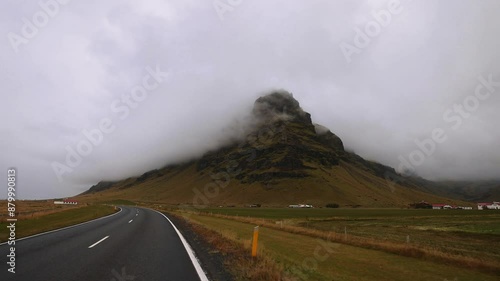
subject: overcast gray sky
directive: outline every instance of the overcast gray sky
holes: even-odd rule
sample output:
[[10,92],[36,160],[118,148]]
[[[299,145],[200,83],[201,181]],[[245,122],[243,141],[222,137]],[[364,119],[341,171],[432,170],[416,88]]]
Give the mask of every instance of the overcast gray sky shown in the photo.
[[[0,84],[1,97],[0,124],[1,181],[6,183],[7,168],[16,167],[18,176],[18,198],[50,198],[78,194],[102,179],[114,180],[136,175],[178,160],[199,155],[208,149],[216,147],[227,137],[227,128],[241,122],[257,97],[274,88],[282,88],[292,92],[314,121],[327,127],[342,138],[346,147],[366,158],[397,167],[412,155],[416,173],[430,179],[483,179],[500,178],[499,119],[500,83],[500,2],[495,0],[389,1],[316,0],[310,1],[272,0],[224,0],[62,1],[50,0],[32,1],[4,0],[0,5]],[[435,129],[440,143],[427,141],[423,150],[415,142],[431,137]],[[79,159],[68,157],[68,149],[86,154]],[[463,109],[454,105],[465,103]]]

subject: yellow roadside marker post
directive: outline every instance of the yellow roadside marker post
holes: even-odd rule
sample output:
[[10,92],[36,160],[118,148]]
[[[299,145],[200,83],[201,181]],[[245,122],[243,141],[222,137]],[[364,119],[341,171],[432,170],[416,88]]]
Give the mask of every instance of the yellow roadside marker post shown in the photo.
[[255,226],[257,227],[254,227],[253,237],[252,246],[252,257],[256,257],[257,255],[258,237],[259,230],[259,226]]

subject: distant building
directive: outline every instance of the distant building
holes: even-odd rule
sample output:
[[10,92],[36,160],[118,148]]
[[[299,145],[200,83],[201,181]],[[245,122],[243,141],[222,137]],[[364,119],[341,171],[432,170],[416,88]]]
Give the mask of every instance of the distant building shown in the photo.
[[474,209],[472,207],[454,206],[446,204],[432,204],[432,209],[457,209],[470,210]]
[[425,201],[422,201],[418,203],[414,203],[410,204],[410,207],[418,209],[432,209],[433,207],[434,206]]
[[248,207],[253,208],[260,208],[261,206],[261,204],[251,204],[249,205],[248,206]]
[[77,205],[78,203],[78,201],[70,199],[65,199],[61,201],[54,201],[54,204],[67,205]]
[[443,209],[443,207],[447,204],[432,204],[432,209]]
[[478,203],[478,210],[491,209],[500,209],[500,202],[494,202],[490,203]]
[[452,206],[447,204],[432,204],[432,209],[453,209],[456,208]]
[[290,205],[287,207],[292,208],[313,208],[313,206],[312,205],[302,204],[299,204],[295,205]]

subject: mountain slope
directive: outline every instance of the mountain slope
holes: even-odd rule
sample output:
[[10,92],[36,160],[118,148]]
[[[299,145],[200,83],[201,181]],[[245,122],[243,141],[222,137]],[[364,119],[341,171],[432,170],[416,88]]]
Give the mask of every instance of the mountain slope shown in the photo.
[[105,198],[117,197],[138,200],[201,205],[240,204],[258,203],[270,205],[286,205],[296,203],[308,203],[319,205],[335,202],[341,205],[375,207],[402,207],[414,202],[424,200],[429,202],[466,204],[423,192],[415,182],[408,180],[393,182],[386,179],[397,177],[397,173],[392,168],[373,162],[367,161],[355,154],[346,151],[340,138],[324,127],[313,123],[310,114],[302,110],[291,94],[284,92],[275,92],[256,100],[253,113],[253,124],[245,137],[215,151],[209,152],[197,159],[181,165],[174,165],[151,171],[137,178],[130,178],[116,183],[102,182],[81,195],[82,199],[98,197]]
[[427,183],[431,192],[444,196],[461,200],[479,202],[489,202],[496,201],[500,200],[500,181],[496,180],[491,180],[487,181],[481,181],[469,182],[465,181],[459,182],[453,181],[437,182],[433,182]]

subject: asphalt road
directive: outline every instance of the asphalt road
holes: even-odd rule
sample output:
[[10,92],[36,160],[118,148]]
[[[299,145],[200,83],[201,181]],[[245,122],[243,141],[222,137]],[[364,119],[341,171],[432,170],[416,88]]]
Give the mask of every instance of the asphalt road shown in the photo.
[[21,240],[16,241],[16,263],[15,274],[9,272],[7,263],[10,246],[6,244],[0,245],[0,280],[53,281],[133,281],[176,280],[188,281],[207,280],[204,274],[190,249],[186,247],[178,233],[166,217],[159,213],[152,210],[133,207],[122,207],[121,211],[114,215],[101,219],[77,226]]

